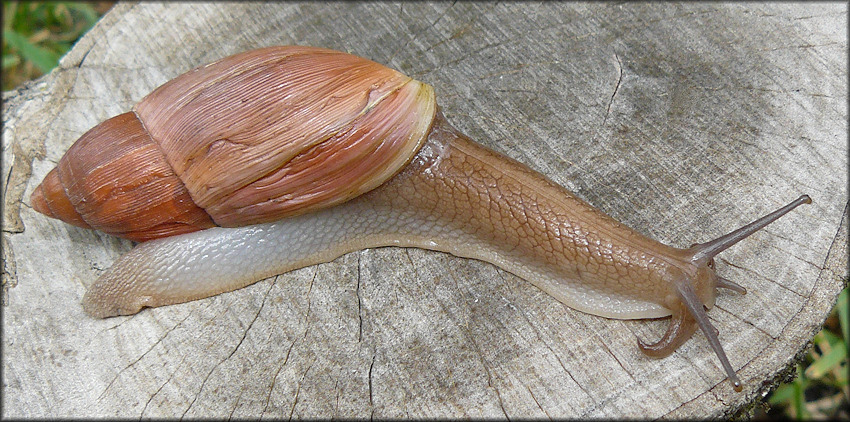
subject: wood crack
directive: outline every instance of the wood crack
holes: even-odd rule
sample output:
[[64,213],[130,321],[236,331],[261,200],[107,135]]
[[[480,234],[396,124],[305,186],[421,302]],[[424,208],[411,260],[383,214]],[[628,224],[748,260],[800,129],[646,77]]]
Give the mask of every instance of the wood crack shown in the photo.
[[309,331],[309,318],[311,313],[312,301],[312,288],[318,272],[318,264],[314,268],[314,272],[309,285],[307,295],[307,309],[304,316],[304,322],[305,328],[303,337],[305,340]]
[[[722,311],[744,323],[752,327],[766,336],[770,338],[775,340],[777,338],[760,327],[747,320],[736,314],[721,306],[716,304],[714,308]],[[710,318],[711,320],[716,321],[716,318]]]
[[257,310],[249,324],[244,331],[240,339],[236,345],[226,357],[218,362],[213,367],[207,374],[202,382],[200,387],[197,393],[182,414],[181,419],[185,417],[186,413],[190,410],[198,398],[203,392],[204,388],[212,373],[223,363],[229,360],[239,349],[243,343],[252,327],[263,309],[270,292],[276,281],[277,277],[275,279],[269,286],[263,297],[261,304]]
[[528,385],[527,384],[523,384],[530,395],[539,409],[546,415],[549,420],[553,420],[552,416],[543,408]]
[[362,341],[363,327],[362,304],[362,299],[360,295],[361,277],[361,258],[362,254],[358,252],[357,257],[357,278],[356,291],[357,303],[358,325],[358,343]]
[[476,353],[487,376],[487,384],[494,392],[497,398],[499,406],[506,419],[510,420],[510,417],[505,409],[501,393],[498,388],[494,385],[491,371],[484,356],[479,348],[467,326],[462,327],[467,335],[467,340],[469,341]]
[[[556,353],[549,343],[545,341],[536,325],[531,322],[526,314],[517,310],[517,311],[523,318],[527,322],[528,326],[532,328],[538,340],[550,351],[566,374],[578,387],[586,396],[590,401],[596,403],[593,397],[574,377],[563,362],[558,353]],[[507,285],[504,274],[501,270],[497,270],[497,274],[502,281],[502,284]]]
[[374,352],[371,361],[368,372],[368,386],[369,394],[370,416],[370,420],[374,419],[375,408],[374,408],[373,385],[373,369],[375,361],[376,355]]
[[[415,34],[409,39],[404,42],[401,47],[394,51],[387,61],[389,63],[393,63],[395,58],[399,52],[405,50],[411,41],[417,39],[424,30]],[[431,22],[427,28],[433,30],[436,26],[439,21],[454,7],[457,2],[458,1],[454,0],[433,22]]]
[[281,371],[286,365],[288,362],[289,358],[294,346],[297,342],[299,338],[297,338],[291,342],[283,361],[278,367],[273,377],[272,382],[268,390],[268,391],[261,415],[265,415],[269,405],[271,395],[275,388],[277,379]]
[[290,412],[288,416],[288,420],[292,420],[292,419],[296,405],[297,405],[300,392],[304,380],[307,374],[312,367],[315,362],[315,358],[304,372],[299,380],[296,390],[292,406],[291,407]]
[[153,394],[151,394],[145,405],[140,413],[139,418],[141,419],[144,417],[146,410],[152,401],[154,397],[156,397],[164,387],[166,385],[172,380],[174,376],[180,368],[188,355],[184,354],[180,361],[175,368],[169,375],[167,379],[161,384]]
[[[304,331],[303,335],[297,337],[292,341],[282,362],[278,367],[273,378],[267,394],[264,406],[261,415],[265,415],[269,407],[271,395],[276,385],[278,377],[282,369],[287,365],[293,349],[296,343],[301,339],[306,340],[309,330],[309,318],[311,310],[312,287],[318,272],[318,265],[315,265],[313,275],[311,278],[307,294],[308,305],[304,317]],[[295,401],[292,406],[289,417],[291,419],[297,401],[300,388],[300,382],[295,397]],[[304,377],[309,370],[309,366],[302,377],[302,382]],[[310,366],[310,368],[315,361],[315,357]]]
[[765,277],[757,272],[743,266],[738,265],[734,264],[727,260],[718,256],[715,260],[722,262],[727,265],[752,275],[756,276],[761,279],[768,281],[802,298],[806,298],[806,295],[793,290],[787,286],[775,280]]
[[623,74],[623,70],[621,61],[617,53],[613,52],[617,62],[618,78],[612,94],[610,98],[607,106],[606,113],[603,119],[603,127],[606,123],[611,111],[612,105],[620,87],[622,82]]
[[101,400],[113,384],[121,375],[124,371],[132,367],[140,361],[169,335],[173,331],[185,321],[191,314],[187,314],[183,319],[169,329],[161,336],[141,355],[132,362],[120,370],[112,379],[104,389],[98,397],[98,400]]
[[[228,419],[232,419],[234,413],[239,406],[240,401],[241,403],[241,398],[246,389],[247,384],[242,384],[239,393],[236,398],[234,405],[229,414]],[[278,280],[279,275],[275,276],[271,284],[271,285],[267,291],[260,308],[261,312],[265,304],[265,299],[269,294],[271,290],[276,284]],[[265,343],[267,343],[271,337],[271,331],[265,340]],[[259,315],[259,312],[256,314]],[[253,320],[252,323],[253,326]]]

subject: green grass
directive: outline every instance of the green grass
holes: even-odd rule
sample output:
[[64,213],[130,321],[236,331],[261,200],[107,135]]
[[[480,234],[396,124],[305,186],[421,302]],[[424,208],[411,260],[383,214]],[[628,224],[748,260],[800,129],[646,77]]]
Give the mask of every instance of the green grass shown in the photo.
[[850,301],[848,297],[849,288],[845,288],[839,295],[837,304],[825,323],[823,329],[813,338],[813,345],[804,362],[797,364],[797,377],[792,382],[780,385],[766,400],[771,407],[769,411],[760,415],[766,417],[784,417],[797,420],[830,419],[850,419],[850,385],[848,385],[848,373],[850,369],[848,362],[848,339],[850,339]]
[[[39,2],[30,3],[8,2],[4,4],[3,61],[3,91],[8,90],[48,72],[56,66],[59,60],[72,46],[111,6],[112,2],[67,3]],[[797,365],[797,378],[792,382],[780,385],[766,400],[772,408],[765,413],[759,413],[756,417],[782,417],[801,420],[832,418],[850,419],[850,388],[848,384],[848,348],[850,325],[848,321],[848,288],[839,295],[838,304],[825,324],[824,329],[813,339],[813,347],[803,363]]]
[[3,2],[3,50],[2,54],[3,90],[10,90],[24,82],[38,77],[49,72],[57,65],[59,60],[85,32],[90,29],[110,6],[112,2]]

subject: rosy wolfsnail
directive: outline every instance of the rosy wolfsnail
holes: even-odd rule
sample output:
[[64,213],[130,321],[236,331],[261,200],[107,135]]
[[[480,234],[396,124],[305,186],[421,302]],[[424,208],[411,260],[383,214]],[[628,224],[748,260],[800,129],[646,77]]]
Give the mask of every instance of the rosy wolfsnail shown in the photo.
[[73,145],[30,197],[34,210],[79,226],[143,242],[123,256],[90,287],[83,299],[84,311],[96,317],[132,314],[144,308],[185,302],[240,288],[266,277],[330,260],[354,250],[383,246],[419,247],[487,261],[526,280],[575,310],[610,318],[630,319],[672,316],[668,331],[656,343],[637,342],[645,354],[659,358],[671,354],[699,328],[709,341],[736,390],[742,389],[705,311],[714,305],[717,287],[745,293],[744,288],[715,274],[713,257],[798,206],[812,201],[805,195],[774,212],[721,238],[682,249],[663,245],[615,221],[566,190],[522,164],[479,145],[452,128],[438,110],[433,89],[394,70],[350,54],[310,47],[271,47],[241,53],[195,69],[166,83],[141,100],[131,111],[112,118],[89,130]]

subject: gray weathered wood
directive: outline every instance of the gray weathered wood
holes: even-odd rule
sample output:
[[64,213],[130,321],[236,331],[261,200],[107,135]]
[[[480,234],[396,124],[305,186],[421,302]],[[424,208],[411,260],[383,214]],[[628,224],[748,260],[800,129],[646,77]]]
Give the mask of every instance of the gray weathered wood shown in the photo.
[[[119,4],[45,77],[3,96],[4,201],[3,417],[111,416],[132,417],[663,417],[724,416],[759,398],[817,332],[847,275],[847,68],[847,4],[820,5],[444,3]],[[265,280],[239,291],[186,304],[146,310],[134,316],[95,321],[82,313],[79,302],[87,286],[132,243],[44,218],[29,208],[30,192],[76,138],[98,122],[126,110],[153,88],[188,69],[243,50],[274,44],[306,44],[344,50],[381,62],[433,85],[447,118],[472,138],[531,165],[625,223],[664,242],[682,246],[714,238],[807,192],[815,200],[720,256],[718,273],[749,288],[745,297],[723,292],[709,313],[746,390],[734,393],[701,333],[668,358],[652,361],[637,351],[635,336],[653,340],[663,332],[667,321],[616,321],[575,312],[522,280],[485,263],[417,249],[383,248],[349,254],[331,262]]]

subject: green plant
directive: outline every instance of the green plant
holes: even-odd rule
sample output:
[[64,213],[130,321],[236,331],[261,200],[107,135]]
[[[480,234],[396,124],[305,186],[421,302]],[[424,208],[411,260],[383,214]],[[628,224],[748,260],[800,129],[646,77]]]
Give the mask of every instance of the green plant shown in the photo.
[[95,24],[112,3],[94,2],[83,3],[77,2],[4,2],[3,7],[3,49],[2,58],[3,80],[3,90],[9,90],[22,83],[47,73],[57,65],[59,60],[83,34]]
[[766,400],[773,408],[765,414],[760,416],[775,417],[779,416],[799,420],[842,418],[846,420],[850,415],[850,385],[848,385],[848,372],[850,368],[848,361],[848,339],[850,339],[850,303],[848,296],[850,288],[845,288],[839,295],[837,304],[821,331],[814,338],[813,345],[804,362],[797,365],[797,376],[794,381],[780,385]]

